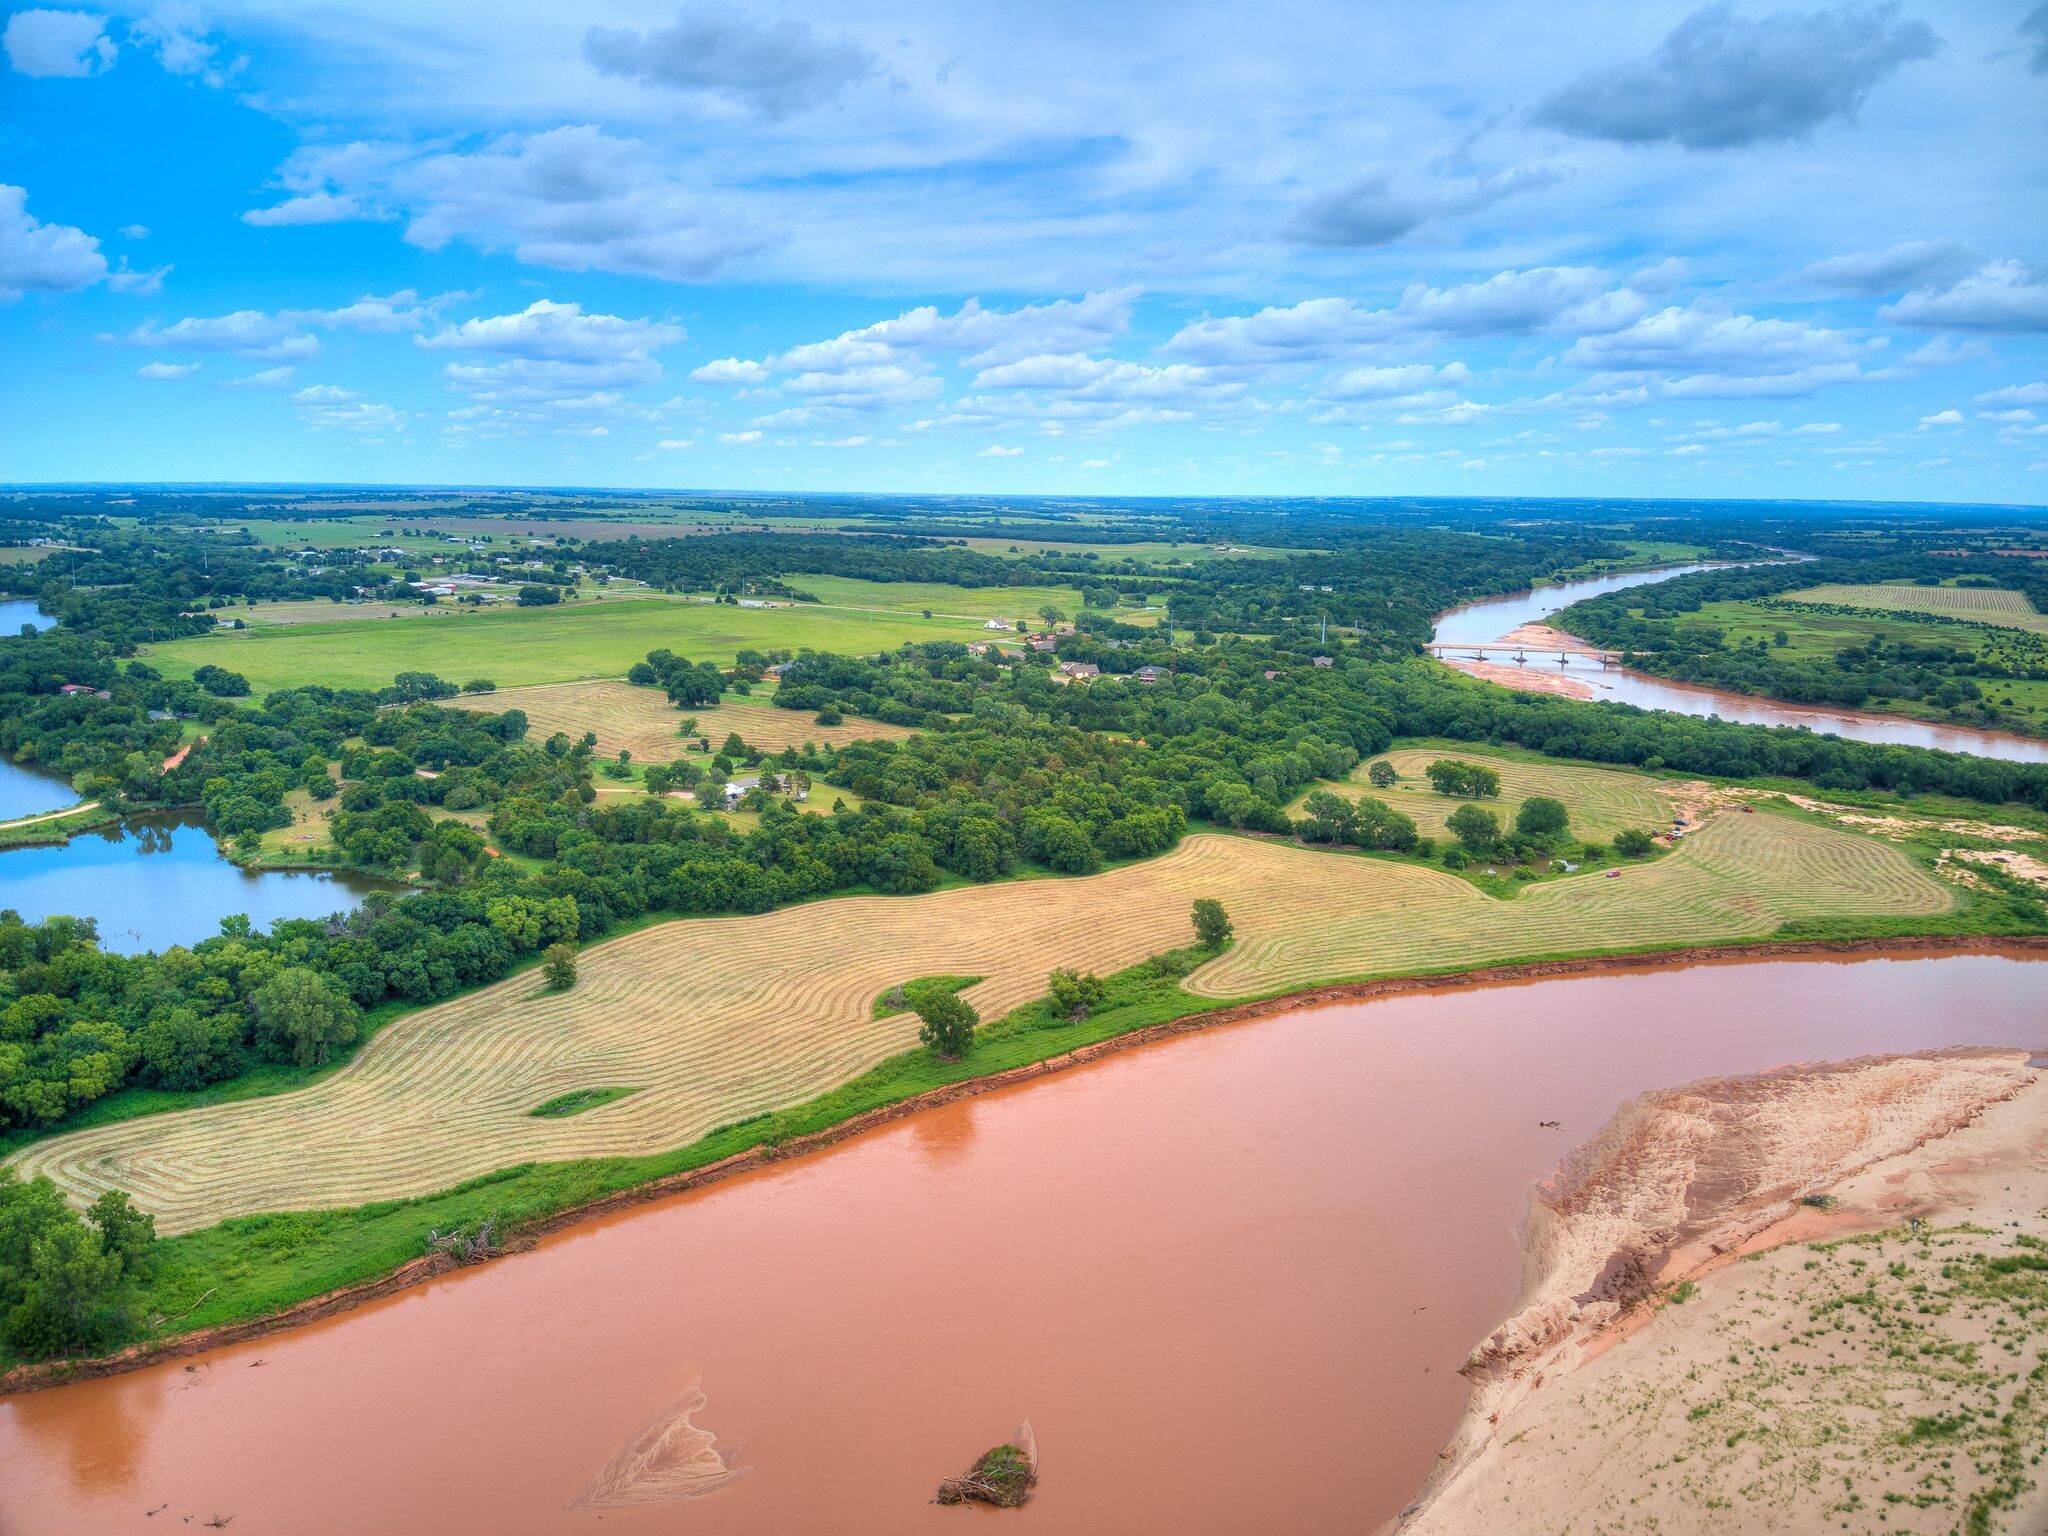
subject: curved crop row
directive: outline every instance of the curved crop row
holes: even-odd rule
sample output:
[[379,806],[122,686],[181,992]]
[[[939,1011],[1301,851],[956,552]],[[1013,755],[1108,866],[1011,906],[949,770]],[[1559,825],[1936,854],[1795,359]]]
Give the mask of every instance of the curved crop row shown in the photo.
[[[171,1234],[249,1212],[347,1204],[418,1194],[523,1161],[644,1153],[688,1143],[723,1124],[805,1100],[914,1043],[914,1017],[872,1017],[872,999],[904,979],[937,973],[985,977],[963,994],[990,1018],[1040,995],[1053,966],[1109,971],[1188,940],[1191,900],[1218,896],[1236,922],[1239,943],[1188,980],[1205,998],[1274,992],[1325,980],[1464,966],[1538,953],[1764,936],[1789,919],[1845,913],[1938,913],[1952,897],[1886,844],[1772,815],[1728,815],[1654,865],[1539,885],[1504,903],[1439,870],[1218,835],[1195,835],[1166,857],[1088,878],[965,887],[912,898],[850,897],[754,916],[670,922],[590,949],[573,991],[549,994],[524,975],[393,1023],[343,1071],[301,1092],[117,1123],[35,1143],[15,1159],[24,1174],[47,1173],[76,1201],[122,1187]],[[551,1098],[606,1084],[638,1091],[568,1119],[530,1113]]]

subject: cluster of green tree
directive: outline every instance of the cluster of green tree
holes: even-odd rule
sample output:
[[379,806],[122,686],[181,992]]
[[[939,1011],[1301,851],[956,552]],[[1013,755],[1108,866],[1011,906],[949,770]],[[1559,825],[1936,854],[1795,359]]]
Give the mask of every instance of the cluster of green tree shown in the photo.
[[[1771,643],[1758,638],[1734,643],[1700,611],[1707,603],[1729,601],[1771,604],[1784,593],[1824,583],[1869,584],[1906,579],[1931,586],[1959,578],[1983,585],[2006,585],[2048,602],[2048,575],[2037,568],[2044,562],[1992,555],[1950,555],[1885,547],[1875,553],[1707,572],[1585,600],[1560,614],[1558,624],[1601,646],[1624,652],[1634,668],[1683,681],[1794,702],[1852,707],[1914,704],[1958,723],[2040,733],[2043,727],[2004,708],[1985,693],[1985,683],[2017,678],[2048,679],[2048,643],[2023,631],[1976,627],[1971,646],[1889,644],[1877,633],[1864,643],[1844,643],[1825,659],[1787,654],[1782,631]],[[1784,606],[1790,623],[1817,610]]]
[[663,647],[649,653],[644,661],[633,665],[627,673],[628,681],[639,685],[663,687],[671,703],[681,708],[715,707],[726,688],[728,680],[724,672],[711,663],[692,663]]
[[0,1168],[0,1345],[29,1358],[100,1350],[122,1342],[133,1333],[136,1284],[151,1268],[155,1241],[154,1218],[135,1210],[123,1192],[104,1193],[83,1214],[70,1208],[47,1177],[23,1182],[10,1170]]
[[[2048,809],[2048,766],[1851,740],[1484,687],[1426,659],[1379,660],[1347,648],[1330,668],[1314,667],[1302,653],[1250,642],[1197,650],[1169,649],[1155,638],[1142,647],[1108,650],[1081,638],[1063,642],[1059,658],[1080,657],[1131,670],[1150,662],[1164,674],[1148,685],[1104,675],[1083,688],[1053,683],[1054,658],[1027,653],[1005,669],[931,641],[875,659],[831,658],[815,669],[802,657],[785,678],[832,681],[831,698],[862,701],[861,711],[887,719],[891,702],[930,687],[949,713],[975,715],[993,706],[1147,744],[1147,765],[1194,742],[1244,761],[1243,783],[1263,802],[1242,825],[1285,831],[1283,787],[1343,772],[1302,773],[1285,759],[1298,746],[1317,758],[1330,747],[1369,757],[1396,735],[1516,744],[1559,757],[1737,778],[1764,776],[1808,779],[1825,788],[1947,793],[1997,803],[2015,801]],[[1164,775],[1188,786],[1211,776],[1181,763]],[[1210,815],[1214,800],[1190,789],[1190,815]],[[913,722],[940,730],[935,717]]]
[[209,632],[215,625],[215,610],[236,600],[346,598],[365,578],[336,564],[318,573],[243,534],[213,534],[172,527],[94,529],[91,549],[58,551],[34,563],[0,565],[0,594],[34,598],[66,628],[89,632],[111,644],[117,654],[130,654],[135,644]]

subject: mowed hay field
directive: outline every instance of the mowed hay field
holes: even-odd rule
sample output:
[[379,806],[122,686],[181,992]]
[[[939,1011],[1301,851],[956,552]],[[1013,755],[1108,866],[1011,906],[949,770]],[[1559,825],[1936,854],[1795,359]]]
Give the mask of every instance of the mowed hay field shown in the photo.
[[[870,1018],[870,1002],[890,986],[924,974],[981,975],[965,995],[989,1018],[1041,995],[1053,966],[1111,971],[1188,940],[1191,899],[1220,897],[1237,925],[1238,945],[1188,978],[1193,993],[1215,999],[1288,991],[1322,981],[1471,966],[1546,953],[1663,946],[1768,936],[1789,920],[1860,914],[1934,915],[1951,907],[1954,895],[1884,843],[1782,816],[1725,814],[1659,863],[1548,883],[1503,902],[1440,870],[1217,834],[1194,835],[1165,857],[1090,877],[959,888],[912,898],[847,897],[756,916],[674,921],[590,948],[573,991],[549,994],[530,973],[393,1022],[336,1075],[295,1093],[106,1125],[29,1145],[14,1161],[24,1175],[47,1173],[76,1201],[125,1188],[168,1234],[248,1213],[339,1205],[427,1193],[523,1161],[644,1153],[685,1145],[724,1124],[810,1098],[915,1043],[915,1017]],[[535,1118],[529,1111],[561,1093],[622,1086],[636,1093],[571,1118]]]
[[867,655],[919,639],[973,640],[981,631],[976,621],[884,612],[876,615],[811,605],[758,609],[639,596],[631,600],[570,603],[551,607],[486,609],[428,623],[398,619],[259,626],[145,647],[146,659],[170,677],[186,677],[208,662],[244,675],[257,693],[310,684],[371,689],[387,686],[400,671],[428,671],[455,682],[482,678],[506,687],[589,678],[618,678],[652,649],[667,648],[694,661],[730,664],[739,649],[812,649],[846,655]]
[[1787,601],[1906,613],[1928,614],[2048,634],[2048,617],[2036,612],[2024,593],[2007,589],[1881,585],[1827,584],[1784,594]]
[[774,753],[807,742],[832,747],[863,739],[908,737],[911,730],[882,722],[849,719],[839,726],[818,726],[814,713],[784,709],[748,699],[729,698],[716,707],[677,710],[658,689],[609,680],[532,686],[446,700],[447,706],[496,713],[517,707],[529,717],[528,741],[541,741],[559,730],[577,741],[588,731],[597,734],[597,752],[610,758],[628,749],[636,762],[669,762],[684,756],[685,739],[675,734],[684,717],[694,717],[698,735],[709,738],[715,751],[729,733],[736,733],[751,747]]
[[[1521,803],[1532,796],[1554,797],[1567,807],[1575,835],[1603,841],[1629,826],[1653,831],[1669,826],[1675,813],[1673,803],[1659,790],[1658,781],[1645,775],[1555,762],[1523,761],[1468,747],[1402,748],[1361,763],[1338,793],[1352,799],[1361,792],[1380,799],[1414,820],[1422,835],[1444,838],[1448,816],[1468,801],[1435,793],[1424,774],[1428,764],[1443,758],[1468,762],[1496,771],[1502,780],[1500,797],[1476,801],[1509,825]],[[1371,762],[1384,760],[1402,777],[1385,791],[1371,786],[1366,776]],[[1301,801],[1296,801],[1289,814],[1300,815]]]

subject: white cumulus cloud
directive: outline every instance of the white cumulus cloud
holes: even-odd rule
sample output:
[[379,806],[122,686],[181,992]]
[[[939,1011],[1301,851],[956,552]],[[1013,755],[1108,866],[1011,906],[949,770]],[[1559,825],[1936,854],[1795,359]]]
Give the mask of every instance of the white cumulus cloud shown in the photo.
[[104,17],[79,11],[33,8],[12,13],[0,38],[13,70],[33,77],[84,77],[111,67],[117,58],[117,46],[106,36]]

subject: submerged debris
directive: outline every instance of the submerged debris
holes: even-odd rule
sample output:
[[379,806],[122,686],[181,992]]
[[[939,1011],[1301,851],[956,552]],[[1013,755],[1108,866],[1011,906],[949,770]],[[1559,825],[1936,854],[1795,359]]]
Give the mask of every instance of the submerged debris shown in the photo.
[[582,1492],[566,1506],[572,1510],[621,1510],[673,1504],[714,1492],[742,1476],[746,1469],[735,1465],[743,1447],[719,1451],[715,1432],[696,1425],[692,1416],[708,1404],[699,1378],[692,1378],[680,1396],[607,1461]]
[[1038,1479],[1038,1455],[1035,1435],[1027,1419],[1012,1442],[1001,1444],[984,1453],[965,1474],[941,1481],[935,1502],[944,1505],[976,1502],[1002,1508],[1018,1508],[1030,1499]]

